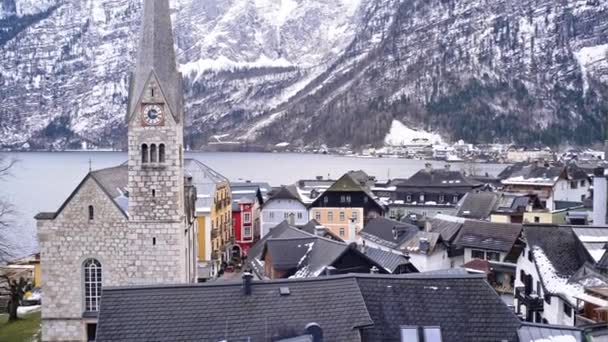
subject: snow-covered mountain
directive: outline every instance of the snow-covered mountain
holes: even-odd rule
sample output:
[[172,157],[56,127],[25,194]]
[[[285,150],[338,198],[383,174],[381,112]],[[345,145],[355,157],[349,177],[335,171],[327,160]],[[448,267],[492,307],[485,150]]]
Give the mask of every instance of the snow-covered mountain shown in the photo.
[[[217,134],[225,140],[243,140],[273,143],[287,141],[297,144],[360,145],[370,143],[381,144],[396,120],[410,126],[441,133],[445,137],[473,141],[564,142],[590,143],[602,138],[604,118],[608,111],[608,0],[573,0],[568,2],[545,0],[171,0],[179,63],[185,78],[189,120],[188,143],[195,148]],[[133,68],[142,0],[0,0],[0,145],[51,148],[78,147],[83,140],[98,146],[123,146],[128,73]]]

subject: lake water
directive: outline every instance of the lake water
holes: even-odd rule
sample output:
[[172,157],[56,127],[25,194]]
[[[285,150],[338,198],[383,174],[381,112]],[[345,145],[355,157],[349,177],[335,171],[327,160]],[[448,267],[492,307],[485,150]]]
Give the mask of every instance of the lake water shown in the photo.
[[[17,255],[24,255],[36,251],[37,245],[34,215],[42,211],[56,211],[88,172],[90,162],[94,170],[117,165],[126,161],[126,152],[30,152],[28,153],[6,153],[7,157],[19,159],[10,175],[0,182],[0,196],[7,199],[14,205],[16,213],[12,219],[11,227],[5,236],[14,244]],[[250,180],[267,182],[274,186],[293,183],[300,179],[310,179],[316,176],[330,177],[336,179],[349,170],[363,170],[379,179],[396,178],[406,178],[424,167],[426,161],[390,158],[363,158],[315,154],[264,153],[187,153],[186,157],[197,159],[224,175],[232,181]],[[476,170],[493,175],[497,174],[506,166],[498,164],[481,164],[476,166]],[[451,165],[454,170],[471,166],[460,163]],[[436,167],[443,167],[444,162],[431,162]]]

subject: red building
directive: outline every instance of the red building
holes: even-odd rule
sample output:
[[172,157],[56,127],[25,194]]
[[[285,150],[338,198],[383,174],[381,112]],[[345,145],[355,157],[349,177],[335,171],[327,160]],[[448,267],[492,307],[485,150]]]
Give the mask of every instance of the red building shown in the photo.
[[241,250],[241,255],[246,255],[249,248],[254,242],[253,211],[254,204],[252,200],[243,197],[238,203],[238,210],[234,209],[232,213],[235,241]]

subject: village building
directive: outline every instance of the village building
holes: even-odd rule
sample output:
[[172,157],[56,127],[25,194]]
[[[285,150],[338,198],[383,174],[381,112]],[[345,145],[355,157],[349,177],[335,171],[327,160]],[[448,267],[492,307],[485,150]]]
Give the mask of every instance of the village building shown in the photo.
[[503,184],[503,191],[511,193],[516,193],[526,195],[532,194],[538,196],[543,207],[551,211],[557,210],[556,202],[560,201],[571,202],[582,202],[590,196],[591,179],[586,172],[578,167],[573,162],[566,165],[543,163],[538,162],[529,165],[521,164],[516,164],[508,167],[499,174]]
[[309,179],[299,180],[294,184],[299,198],[307,206],[311,204],[324,192],[332,186],[335,182],[335,180],[329,178],[325,179],[321,176],[317,176],[316,179]]
[[270,230],[282,222],[286,220],[292,225],[304,225],[309,222],[309,216],[308,209],[300,199],[294,186],[283,187],[280,188],[262,205],[260,218],[261,222],[261,237],[265,236]]
[[521,224],[511,224],[493,223],[484,221],[470,220],[465,220],[461,229],[454,242],[455,245],[463,249],[462,261],[456,261],[456,264],[462,265],[466,268],[476,268],[475,264],[480,265],[479,260],[486,261],[492,271],[488,275],[489,282],[498,293],[512,295],[514,291],[514,283],[518,257],[525,246],[521,240],[522,228]]
[[518,258],[516,274],[515,307],[517,313],[525,320],[530,322],[556,324],[571,326],[585,324],[597,317],[584,310],[585,303],[599,303],[587,296],[586,288],[608,287],[608,279],[605,275],[608,263],[608,257],[604,251],[608,242],[608,228],[546,225],[525,225],[524,232],[526,247]]
[[[244,281],[192,286],[165,286],[104,289],[97,342],[116,342],[157,340],[170,341],[194,340],[201,341],[334,341],[371,342],[376,341],[425,342],[499,341],[518,342],[520,327],[525,337],[529,328],[520,321],[487,283],[482,275],[455,274],[431,274],[394,275],[374,274],[353,274],[300,279],[284,279],[272,281],[255,281],[247,274],[242,275]],[[564,334],[563,330],[556,330],[553,334]]]
[[181,74],[177,71],[168,0],[145,0],[136,66],[130,80],[127,114],[128,134],[128,162],[119,166],[89,172],[57,211],[36,214],[44,296],[42,308],[42,341],[94,341],[102,287],[152,284],[191,283],[196,281],[197,261],[196,238],[197,228],[195,215],[196,189],[185,175],[183,153],[184,107]]
[[507,150],[506,156],[507,162],[514,163],[527,163],[539,161],[550,161],[554,160],[553,153],[549,148],[530,148],[523,146],[510,146]]
[[[234,222],[233,235],[239,234],[239,237],[232,246],[232,253],[233,257],[241,256],[246,254],[246,250],[250,247],[252,243],[260,239],[261,235],[261,210],[262,206],[272,191],[272,187],[268,183],[247,181],[243,182],[232,182],[231,186],[232,204],[231,209]],[[251,226],[252,237],[250,237],[248,231]]]
[[465,194],[476,189],[480,189],[483,184],[464,176],[463,172],[451,170],[449,163],[443,169],[434,169],[430,163],[427,163],[425,169],[419,171],[408,179],[398,180],[394,180],[391,184],[395,186],[396,190],[393,197],[388,204],[389,210],[389,217],[399,219],[413,213],[422,215],[432,217],[438,214],[453,215],[456,213],[456,205]]
[[348,173],[343,176],[317,198],[309,207],[309,217],[317,221],[329,229],[335,234],[348,241],[356,241],[357,237],[356,235],[364,226],[367,221],[380,216],[384,215],[384,207],[370,191],[365,181],[357,181]]
[[[405,273],[418,272],[416,268],[411,265],[408,258],[404,255],[399,255],[366,247],[360,248],[354,243],[348,244],[335,238],[331,235],[327,237],[325,228],[312,221],[310,225],[303,227],[297,227],[290,225],[286,220],[276,227],[272,228],[268,234],[251,248],[248,263],[255,276],[260,279],[302,278],[322,276],[330,274],[355,273]],[[313,234],[308,231],[313,224],[314,228]]]
[[197,192],[196,207],[196,217],[198,229],[197,239],[198,255],[198,280],[202,282],[217,277],[222,265],[222,258],[225,254],[222,236],[225,236],[231,224],[230,220],[226,221],[226,213],[231,202],[229,183],[228,179],[200,161],[192,159],[185,159],[185,175],[192,179],[192,183],[196,188]]

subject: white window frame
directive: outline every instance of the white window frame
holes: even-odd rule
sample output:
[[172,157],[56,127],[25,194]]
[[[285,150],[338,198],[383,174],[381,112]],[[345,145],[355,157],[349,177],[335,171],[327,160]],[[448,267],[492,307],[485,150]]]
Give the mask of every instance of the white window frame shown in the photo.
[[251,213],[247,212],[245,213],[243,213],[243,223],[250,224],[251,222]]
[[84,302],[85,312],[95,312],[99,311],[99,305],[101,296],[102,280],[102,266],[98,259],[90,258],[83,261],[83,278]]

